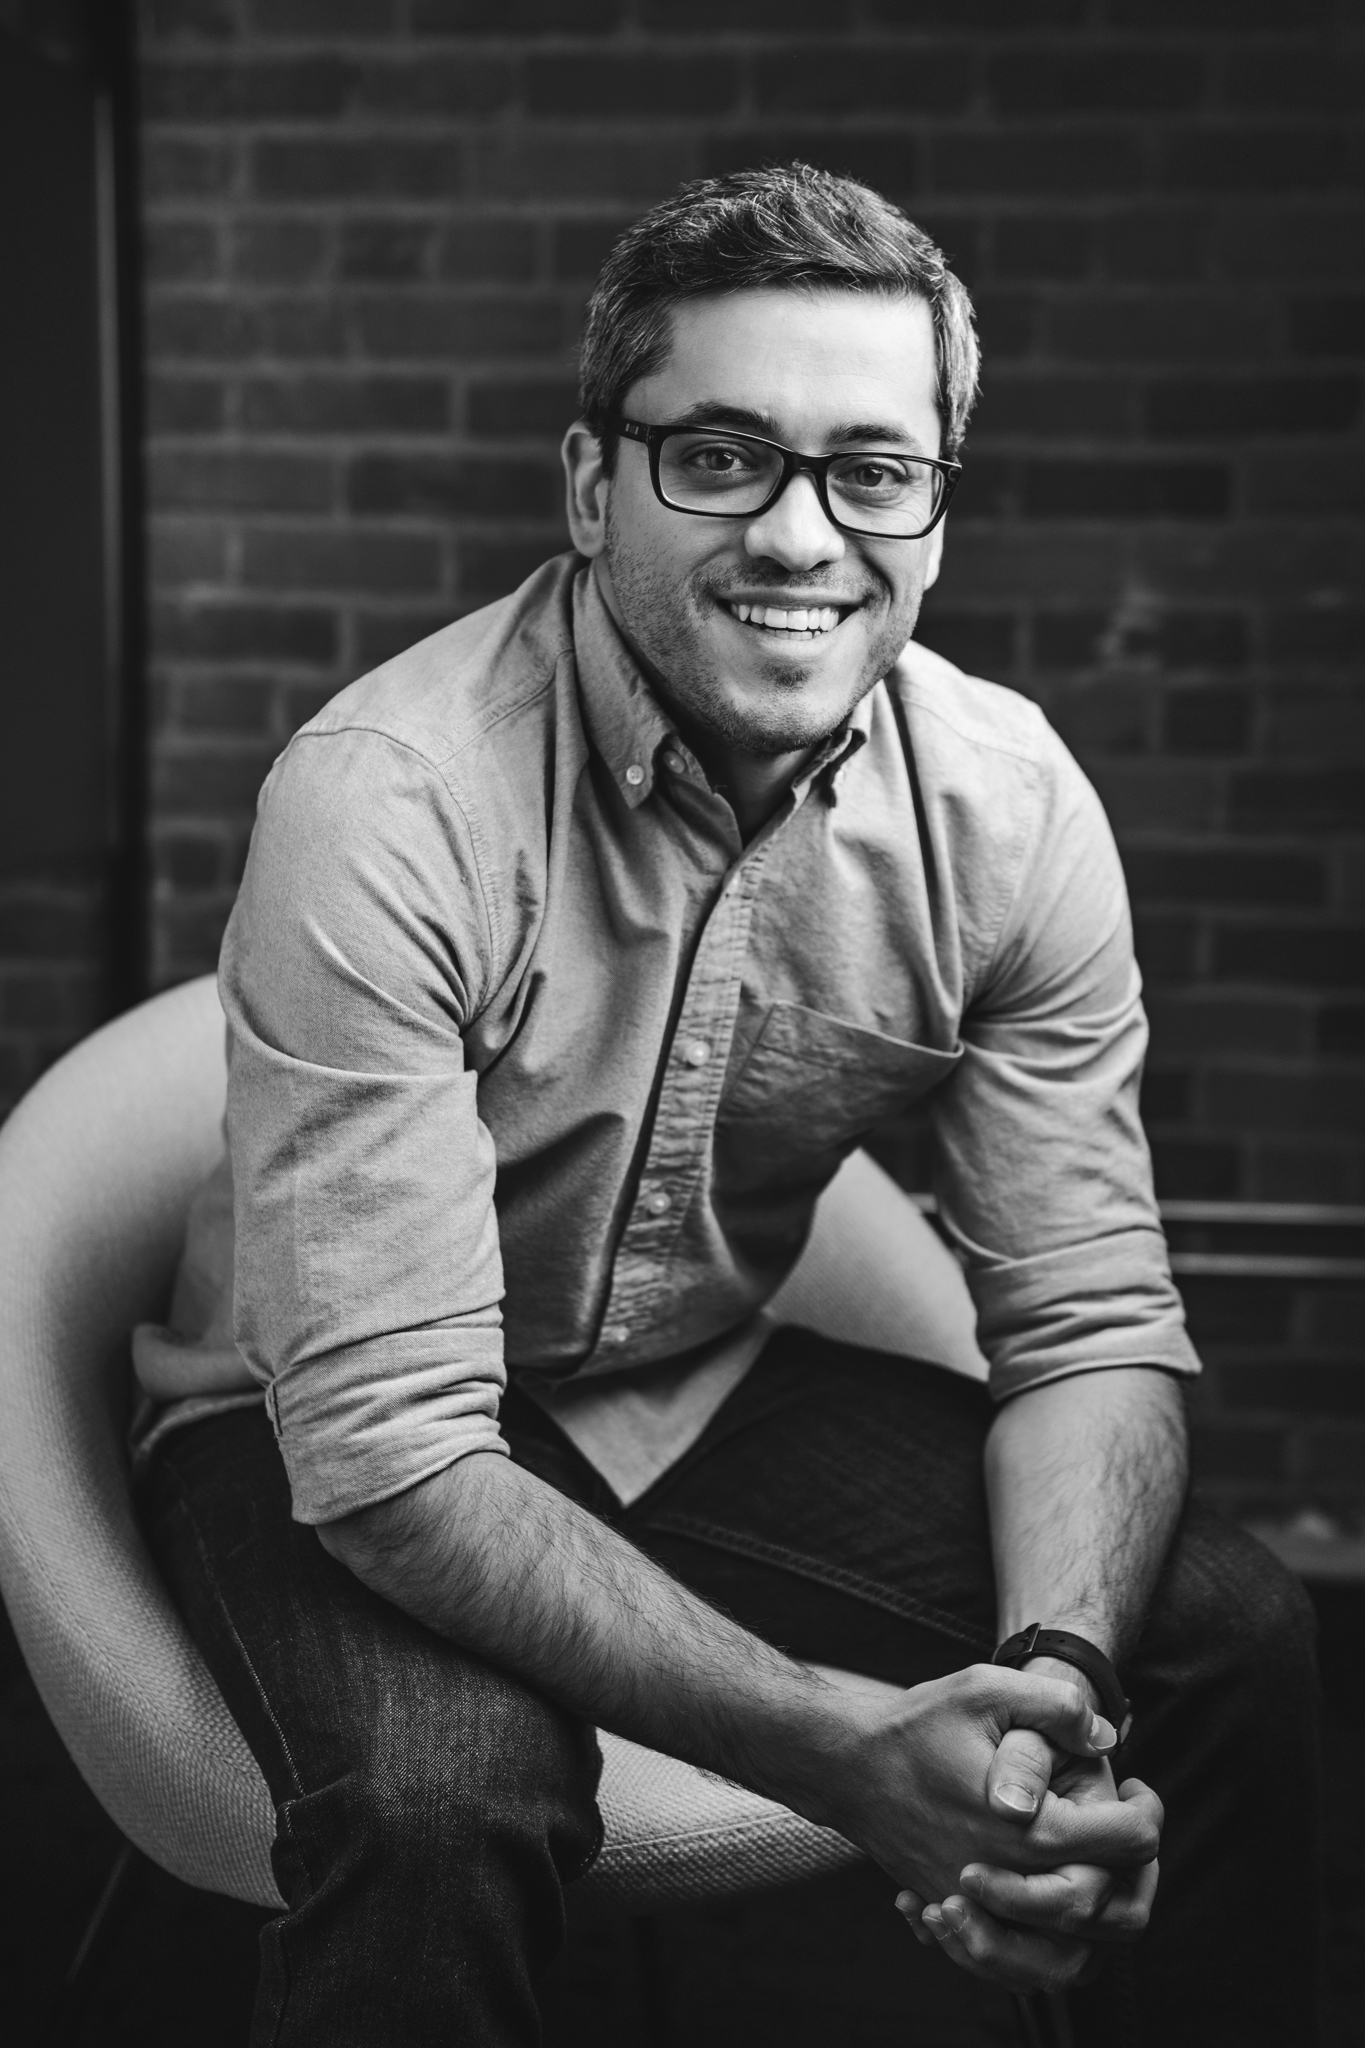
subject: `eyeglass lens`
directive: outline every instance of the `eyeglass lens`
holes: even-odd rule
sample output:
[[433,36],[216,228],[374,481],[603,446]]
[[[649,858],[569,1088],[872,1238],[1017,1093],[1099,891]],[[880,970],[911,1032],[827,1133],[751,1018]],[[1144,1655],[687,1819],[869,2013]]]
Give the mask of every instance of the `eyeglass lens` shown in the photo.
[[[772,495],[782,477],[782,452],[766,443],[742,436],[682,429],[665,437],[659,447],[659,483],[665,499],[677,508],[720,516],[744,516],[758,511]],[[944,483],[942,473],[916,458],[885,453],[851,452],[831,464],[826,476],[830,508],[837,520],[853,528],[894,537],[915,537],[932,522]]]

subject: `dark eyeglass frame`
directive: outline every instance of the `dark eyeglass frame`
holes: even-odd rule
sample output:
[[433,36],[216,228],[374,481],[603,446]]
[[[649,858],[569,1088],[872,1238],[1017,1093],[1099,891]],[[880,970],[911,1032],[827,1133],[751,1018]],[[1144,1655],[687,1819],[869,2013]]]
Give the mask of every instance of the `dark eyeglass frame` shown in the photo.
[[[780,498],[796,473],[810,474],[825,518],[839,530],[881,540],[913,540],[923,538],[943,519],[963,468],[960,463],[892,450],[860,449],[840,450],[824,456],[808,456],[762,436],[721,426],[710,428],[703,422],[682,422],[651,426],[617,415],[608,424],[623,437],[644,445],[649,457],[651,481],[657,500],[667,508],[685,516],[751,521],[764,515]],[[772,449],[782,457],[782,470],[774,489],[761,505],[744,512],[713,511],[700,507],[678,505],[665,495],[660,478],[660,449],[665,439],[674,434],[711,432]],[[889,534],[883,530],[858,527],[832,512],[826,477],[831,465],[861,455],[881,456],[898,461],[913,461],[937,471],[943,480],[940,499],[928,524],[911,534]]]

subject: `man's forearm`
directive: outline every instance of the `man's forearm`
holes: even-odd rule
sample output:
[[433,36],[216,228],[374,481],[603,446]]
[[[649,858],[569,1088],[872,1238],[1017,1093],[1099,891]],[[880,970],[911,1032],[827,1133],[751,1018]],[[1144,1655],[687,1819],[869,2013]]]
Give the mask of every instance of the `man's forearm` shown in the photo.
[[1052,1382],[1014,1397],[998,1413],[987,1441],[986,1475],[997,1583],[999,1633],[1002,1638],[1035,1621],[1084,1635],[1117,1660],[1140,1628],[1183,1501],[1187,1477],[1186,1430],[1178,1382],[1155,1368],[1114,1368]]

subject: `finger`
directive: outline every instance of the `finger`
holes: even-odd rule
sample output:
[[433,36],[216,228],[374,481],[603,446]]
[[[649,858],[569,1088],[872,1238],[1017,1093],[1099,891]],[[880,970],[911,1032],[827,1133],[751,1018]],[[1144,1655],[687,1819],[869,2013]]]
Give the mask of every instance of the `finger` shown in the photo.
[[1116,1799],[1084,1804],[1048,1792],[1039,1814],[1025,1837],[1029,1855],[1048,1868],[1075,1863],[1098,1865],[1112,1869],[1124,1869],[1152,1862],[1158,1854],[1164,1811],[1156,1794],[1139,1780],[1128,1779]]
[[1011,1728],[1002,1736],[987,1774],[988,1801],[993,1811],[1013,1820],[1028,1820],[1038,1812],[1049,1786],[1055,1763],[1053,1748],[1043,1736],[1031,1729]]
[[1060,1935],[1094,1937],[1103,1916],[1122,1881],[1111,1872],[1094,1866],[1074,1865],[1054,1871],[1027,1875],[974,1862],[964,1868],[959,1879],[963,1892],[995,1917]]
[[912,1890],[901,1890],[894,1901],[896,1910],[905,1918],[916,1940],[922,1946],[935,1947],[934,1936],[922,1921],[926,1902]]
[[993,1917],[964,1897],[954,1896],[927,1910],[925,1916],[944,1954],[971,1974],[1016,1992],[1060,1991],[1079,1981],[1093,1960],[1088,1944],[1000,1925]]
[[1107,1755],[1116,1747],[1117,1733],[1108,1721],[1094,1712],[1081,1688],[1056,1679],[996,1666],[975,1666],[968,1675],[978,1685],[983,1718],[994,1723],[997,1742],[1007,1728],[1028,1728],[1049,1737],[1070,1754],[1081,1756]]

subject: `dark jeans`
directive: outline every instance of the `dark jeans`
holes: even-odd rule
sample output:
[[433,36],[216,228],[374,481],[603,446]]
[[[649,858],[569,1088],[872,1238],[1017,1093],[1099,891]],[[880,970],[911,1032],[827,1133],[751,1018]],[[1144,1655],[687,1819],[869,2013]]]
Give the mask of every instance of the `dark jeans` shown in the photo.
[[[143,1519],[160,1566],[270,1784],[280,1814],[274,1868],[289,1909],[266,1928],[253,2048],[529,2044],[540,2039],[534,1985],[563,1937],[562,1887],[589,1866],[598,1842],[593,1732],[524,1683],[433,1634],[369,1592],[291,1518],[285,1476],[263,1412],[248,1409],[192,1426],[166,1440],[143,1486]],[[990,1407],[982,1388],[937,1369],[782,1331],[685,1458],[628,1511],[527,1399],[510,1393],[503,1418],[517,1460],[594,1510],[742,1624],[797,1655],[912,1685],[990,1656],[995,1604],[981,1467]],[[1168,2048],[1293,2048],[1316,2040],[1316,1912],[1319,1784],[1312,1612],[1299,1586],[1261,1546],[1197,1505],[1189,1506],[1126,1678],[1136,1713],[1124,1769],[1152,1784],[1167,1805],[1160,1890],[1148,1934],[1071,2000],[1077,2043]]]

